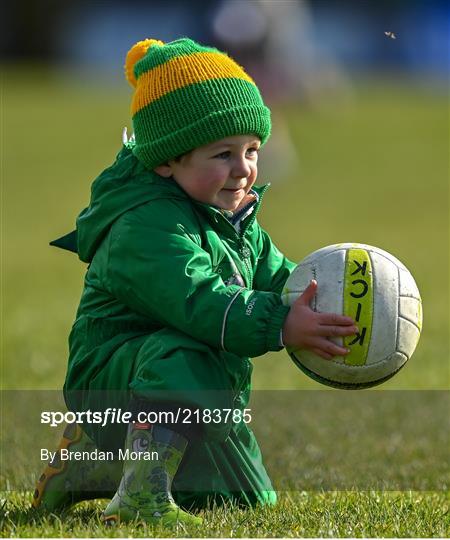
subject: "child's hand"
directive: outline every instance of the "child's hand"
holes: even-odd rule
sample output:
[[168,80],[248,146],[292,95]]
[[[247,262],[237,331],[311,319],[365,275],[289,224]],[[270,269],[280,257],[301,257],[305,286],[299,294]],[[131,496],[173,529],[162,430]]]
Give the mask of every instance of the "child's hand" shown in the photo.
[[353,318],[332,313],[318,313],[313,311],[309,305],[317,291],[317,282],[313,279],[307,288],[299,298],[293,303],[284,323],[282,334],[284,345],[296,349],[306,349],[323,358],[330,359],[335,356],[345,356],[350,350],[339,346],[327,339],[327,337],[346,336],[358,333]]

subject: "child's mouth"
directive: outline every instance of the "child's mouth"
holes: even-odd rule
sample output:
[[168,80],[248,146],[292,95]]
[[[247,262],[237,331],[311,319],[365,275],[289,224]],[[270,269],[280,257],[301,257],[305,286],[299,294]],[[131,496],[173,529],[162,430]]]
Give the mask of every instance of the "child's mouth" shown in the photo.
[[241,191],[243,191],[244,188],[240,187],[242,188],[223,188],[223,190],[229,192],[233,193],[237,193]]

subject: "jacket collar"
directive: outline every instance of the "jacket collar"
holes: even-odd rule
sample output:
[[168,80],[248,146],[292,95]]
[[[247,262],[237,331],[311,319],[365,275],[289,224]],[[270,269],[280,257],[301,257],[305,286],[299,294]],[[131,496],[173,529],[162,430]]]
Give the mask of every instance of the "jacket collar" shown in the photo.
[[[252,191],[256,196],[254,201],[231,216],[226,215],[225,211],[213,206],[190,199],[194,206],[214,224],[220,227],[221,231],[225,232],[234,231],[234,233],[242,236],[255,220],[262,202],[262,198],[269,187],[270,183],[260,186],[253,186]],[[235,223],[239,223],[238,227],[235,227]],[[190,198],[186,195],[188,199]]]

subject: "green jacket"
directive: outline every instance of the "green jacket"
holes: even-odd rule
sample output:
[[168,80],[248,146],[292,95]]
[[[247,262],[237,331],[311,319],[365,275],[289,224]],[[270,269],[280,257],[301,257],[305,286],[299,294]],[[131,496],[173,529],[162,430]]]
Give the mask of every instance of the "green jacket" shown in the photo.
[[[165,179],[146,169],[134,156],[129,148],[124,147],[118,155],[115,163],[98,177],[93,184],[90,205],[77,219],[76,241],[79,258],[89,264],[82,297],[69,340],[70,354],[65,389],[67,405],[73,410],[98,410],[107,406],[126,406],[129,390],[139,397],[203,408],[243,408],[248,404],[252,366],[249,358],[280,349],[280,331],[289,308],[281,304],[280,291],[295,265],[282,255],[255,219],[267,186],[254,188],[259,197],[252,212],[240,222],[239,233],[222,211],[208,205],[194,201],[172,180]],[[103,430],[91,425],[86,429],[102,448],[120,444],[116,425]],[[230,422],[207,426],[207,439],[222,444],[236,427]],[[119,397],[111,391],[122,392]]]

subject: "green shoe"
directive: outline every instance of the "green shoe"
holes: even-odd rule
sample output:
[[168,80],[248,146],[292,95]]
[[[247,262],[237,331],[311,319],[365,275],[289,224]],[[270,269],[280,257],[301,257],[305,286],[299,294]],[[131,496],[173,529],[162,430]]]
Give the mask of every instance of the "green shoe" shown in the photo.
[[117,461],[84,460],[80,461],[70,460],[62,461],[60,453],[61,449],[70,449],[70,451],[85,451],[92,452],[96,448],[95,444],[82,430],[78,424],[68,424],[65,430],[54,459],[50,461],[38,480],[33,496],[32,507],[37,508],[42,508],[50,512],[57,512],[63,510],[80,501],[98,498],[111,498],[120,481],[121,473],[121,463]]
[[180,523],[187,525],[201,525],[202,519],[184,511],[176,505],[171,493],[171,484],[181,462],[187,445],[186,439],[173,431],[157,425],[152,427],[148,424],[130,424],[123,454],[124,466],[122,479],[119,487],[114,497],[104,511],[102,520],[108,524],[138,520],[146,523],[155,524],[161,523],[168,526]]

